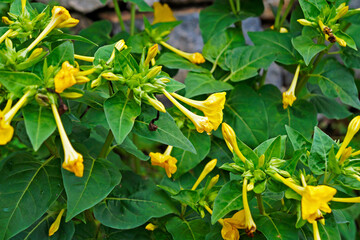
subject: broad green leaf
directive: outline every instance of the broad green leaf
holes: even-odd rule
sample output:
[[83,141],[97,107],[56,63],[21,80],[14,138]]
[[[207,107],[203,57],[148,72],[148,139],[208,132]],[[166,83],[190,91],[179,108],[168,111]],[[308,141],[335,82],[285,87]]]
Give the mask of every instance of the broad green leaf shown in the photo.
[[263,32],[249,32],[248,34],[255,46],[266,46],[274,50],[278,54],[276,60],[278,62],[286,65],[297,64],[296,58],[296,54],[291,42],[291,33],[281,33],[273,31],[265,31]]
[[298,231],[295,227],[296,218],[288,214],[284,213],[274,213],[269,215],[263,216],[262,215],[254,217],[256,222],[257,228],[261,233],[265,235],[266,239],[271,240],[277,239],[282,240],[298,240]]
[[287,125],[285,125],[286,131],[289,138],[295,151],[297,150],[301,150],[305,148],[305,149],[310,150],[311,148],[311,142],[304,137],[301,133],[296,130],[292,128]]
[[67,208],[66,221],[70,221],[75,216],[83,211],[92,207],[98,203],[108,195],[112,191],[114,187],[120,183],[121,179],[120,171],[110,162],[104,159],[95,159],[84,157],[84,174],[82,178],[77,177],[72,173],[62,168],[62,172],[65,190],[67,195]]
[[51,52],[47,57],[47,62],[48,66],[61,67],[62,63],[66,61],[69,61],[70,64],[74,64],[74,47],[73,43],[69,41],[65,41],[65,42],[61,44],[51,51]]
[[218,92],[232,90],[233,86],[230,84],[226,83],[222,81],[215,80],[213,76],[211,74],[201,73],[189,72],[185,80],[186,86],[185,91],[186,89],[186,94],[185,96],[189,98],[200,95],[204,94],[208,94]]
[[346,187],[357,190],[360,190],[360,181],[353,177],[344,175],[340,175],[336,180],[338,183]]
[[185,84],[184,84],[169,77],[170,82],[166,84],[165,90],[169,92],[175,92],[180,90],[186,87]]
[[339,165],[339,162],[337,160],[335,156],[334,146],[332,146],[328,155],[328,167],[331,173],[337,174],[341,174],[341,169]]
[[342,39],[346,42],[346,46],[351,48],[355,50],[358,50],[356,46],[356,44],[352,37],[345,33],[341,31],[337,31],[339,32],[336,32],[336,37],[338,37]]
[[50,41],[51,42],[61,40],[73,40],[89,44],[96,46],[98,46],[97,44],[90,40],[82,36],[78,35],[74,35],[63,33],[56,35],[51,35],[46,38],[46,41]]
[[[11,6],[10,4],[10,8],[9,12],[16,15],[21,15],[22,11],[22,7],[21,0],[14,0],[12,1],[5,1],[8,2],[12,2]],[[35,13],[30,3],[30,1],[27,1],[26,4],[26,8],[29,13],[31,18],[35,17]]]
[[[145,227],[139,227],[134,229],[128,230],[122,230],[114,229],[102,226],[103,231],[102,232],[103,235],[106,236],[105,240],[148,240],[158,232],[163,236],[167,237],[168,234],[163,232],[164,231],[156,231],[152,232],[145,229]],[[168,240],[165,238],[161,238],[156,236],[154,239],[158,240]]]
[[[241,184],[238,180],[234,180],[225,184],[220,190],[214,202],[213,213],[211,217],[211,221],[214,225],[219,219],[224,217],[225,215],[234,210],[240,210],[243,208],[242,191],[242,182]],[[248,192],[248,199],[252,199],[253,196],[253,192]]]
[[188,221],[184,219],[180,219],[179,217],[172,217],[167,221],[166,226],[167,231],[170,232],[174,240],[205,240],[205,235],[209,232],[210,228],[208,224],[204,223],[203,219],[199,219]]
[[104,109],[107,120],[117,143],[121,144],[127,136],[133,127],[136,117],[140,115],[141,111],[141,107],[133,100],[130,99],[126,96],[120,90],[113,96],[104,102]]
[[235,131],[238,138],[250,147],[254,147],[258,145],[269,137],[268,130],[268,118],[265,106],[263,101],[253,89],[245,84],[241,84],[234,89],[229,95],[226,102],[224,110],[224,122],[228,123]]
[[316,5],[315,6],[312,2],[305,0],[299,0],[300,5],[303,11],[304,15],[306,19],[315,19],[320,13],[320,9],[318,9]]
[[138,7],[140,12],[153,12],[153,9],[145,2],[147,1],[141,0],[124,0],[124,2],[130,2],[137,5]]
[[211,37],[209,41],[206,42],[203,49],[203,54],[206,59],[214,64],[214,66],[218,65],[225,70],[229,70],[225,64],[225,55],[226,51],[230,50],[245,44],[245,40],[242,33],[240,29],[233,28],[229,28],[224,31],[222,31]]
[[318,113],[320,113],[324,114],[327,118],[332,119],[336,119],[338,120],[343,119],[351,115],[351,112],[347,110],[347,108],[343,105],[339,103],[336,99],[332,98],[325,97],[324,95],[320,94],[312,94],[312,98],[310,100],[311,103],[313,103]]
[[50,109],[36,105],[29,105],[22,109],[25,122],[26,130],[35,151],[38,151],[44,141],[54,132],[56,128],[56,124],[52,113]]
[[[282,99],[282,95],[280,91],[275,86],[271,85],[266,85],[260,89],[259,93],[265,105],[267,113],[269,137],[275,137],[286,133],[285,128],[285,124],[293,128],[298,131],[306,137],[310,138],[314,127],[317,123],[317,119],[316,112],[313,105],[306,101],[300,99],[295,101],[292,107],[288,107],[287,109],[283,109]],[[258,117],[264,118],[263,114]]]
[[166,52],[162,54],[161,54],[159,58],[156,62],[157,65],[162,65],[170,69],[183,69],[196,72],[208,72],[208,70],[190,62],[190,61],[174,53],[170,52]]
[[347,104],[360,110],[360,102],[358,96],[358,92],[354,80],[353,73],[334,59],[328,59],[320,64],[315,70],[313,76],[309,79],[310,83],[318,84],[325,96],[332,97],[339,97],[343,103]]
[[173,191],[175,195],[176,194],[181,190],[186,189],[191,189],[197,179],[193,175],[188,172],[189,173],[187,173],[183,175],[175,181],[174,181],[166,176],[164,176],[160,183],[162,185],[157,185],[160,187],[164,186],[168,188],[166,189],[170,189],[170,187]]
[[326,219],[326,223],[325,225],[319,224],[319,230],[321,239],[322,239],[341,240],[340,231],[339,233],[338,225],[335,221],[334,217],[332,215],[331,217]]
[[149,160],[150,157],[146,155],[140,150],[138,148],[129,137],[126,137],[122,144],[121,143],[120,148],[124,149],[124,150],[140,159],[141,160],[145,161]]
[[313,141],[310,153],[309,160],[309,166],[313,173],[317,175],[321,175],[321,174],[329,172],[329,168],[328,164],[329,158],[329,153],[333,146],[334,146],[337,152],[338,149],[337,144],[326,134],[323,132],[317,127],[315,127]]
[[200,197],[199,192],[192,190],[188,190],[184,189],[186,190],[180,190],[179,192],[172,196],[171,197],[177,200],[183,204],[187,205],[192,208],[196,211],[198,212],[197,206],[200,199]]
[[138,176],[130,172],[122,172],[123,177],[122,184],[115,188],[109,197],[105,198],[102,202],[95,206],[94,210],[95,218],[100,221],[104,225],[112,228],[121,229],[129,229],[137,227],[145,223],[152,218],[162,217],[171,213],[177,213],[178,211],[173,205],[168,196],[161,191],[157,189],[155,185],[149,180],[144,181]]
[[24,93],[25,88],[29,86],[33,86],[35,85],[40,86],[43,82],[38,76],[32,73],[22,72],[12,72],[0,71],[0,82],[3,86],[17,97],[22,97]]
[[176,158],[178,162],[177,163],[177,170],[174,176],[176,179],[183,174],[187,172],[196,166],[206,157],[210,150],[211,143],[210,138],[205,132],[201,134],[196,131],[189,129],[182,131],[186,138],[190,140],[196,151],[196,154],[182,149],[176,148],[172,151],[172,156]]
[[344,63],[346,67],[360,69],[360,52],[356,50],[349,48],[343,48],[343,54],[340,55],[340,56]]
[[294,47],[300,54],[303,58],[305,62],[306,65],[308,65],[315,55],[327,48],[326,47],[326,45],[322,44],[316,44],[310,37],[304,36],[299,36],[297,37],[292,39],[292,43]]
[[273,158],[278,158],[282,159],[284,157],[286,148],[286,136],[278,136],[278,137],[270,139],[264,142],[255,149],[254,148],[254,152],[260,157],[263,153],[265,156],[265,163],[272,159]]
[[94,55],[94,64],[96,65],[100,63],[101,61],[102,60],[106,62],[110,57],[115,47],[115,42],[114,44],[102,46],[103,47],[98,48]]
[[225,56],[225,61],[226,65],[231,71],[229,78],[234,82],[242,81],[258,75],[258,70],[262,68],[268,68],[271,63],[277,59],[277,53],[273,49],[269,49],[265,46],[247,46],[243,47],[239,47],[227,52]]
[[176,147],[193,153],[197,153],[195,149],[191,142],[187,139],[179,129],[174,120],[168,113],[160,113],[159,120],[154,123],[158,126],[157,131],[149,131],[149,124],[152,119],[156,118],[156,111],[152,107],[148,107],[145,111],[144,109],[138,119],[136,119],[133,131],[134,133],[143,137],[147,139]]
[[31,226],[25,230],[10,239],[13,240],[37,240],[41,239],[60,240],[72,240],[75,232],[75,225],[73,221],[65,223],[65,218],[62,218],[58,231],[56,232],[50,238],[48,235],[49,230],[52,223],[54,222],[57,215],[52,215],[46,214],[43,218],[37,221]]
[[62,191],[62,186],[60,166],[60,160],[51,158],[42,162],[36,160],[30,155],[26,153],[18,153],[10,157],[0,171],[0,226],[0,239],[8,239],[27,228],[43,215],[54,201],[58,198]]

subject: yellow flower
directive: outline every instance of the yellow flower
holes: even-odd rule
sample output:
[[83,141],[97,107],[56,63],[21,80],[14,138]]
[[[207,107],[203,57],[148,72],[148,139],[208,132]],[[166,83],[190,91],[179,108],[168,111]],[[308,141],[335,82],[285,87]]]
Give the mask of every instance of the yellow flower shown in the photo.
[[74,58],[80,60],[88,62],[94,62],[94,59],[96,58],[92,57],[86,56],[75,54],[74,53]]
[[214,160],[209,161],[205,166],[203,170],[195,183],[192,188],[192,190],[195,190],[201,182],[215,167],[217,163],[217,159],[212,159]]
[[240,237],[238,229],[245,229],[245,225],[246,219],[245,214],[245,210],[241,210],[234,214],[231,218],[227,218],[223,219],[223,226],[221,232],[221,234],[224,240],[236,240],[240,239]]
[[127,45],[126,45],[124,40],[122,39],[117,42],[116,43],[112,52],[112,53],[110,57],[106,63],[107,64],[109,64],[114,60],[115,56],[115,49],[118,49],[116,50],[121,51],[123,49],[127,49]]
[[51,106],[53,113],[58,129],[60,137],[62,142],[64,153],[64,161],[62,165],[63,168],[69,171],[74,173],[76,177],[82,177],[84,168],[83,161],[83,157],[80,153],[76,152],[71,143],[66,133],[63,125],[57,108],[55,104],[51,104]]
[[14,128],[10,125],[11,121],[16,114],[25,103],[31,94],[30,90],[24,94],[14,106],[10,109],[8,108],[11,106],[12,100],[9,100],[7,105],[4,110],[5,111],[0,111],[0,145],[5,145],[9,142],[10,142],[13,136],[14,132]]
[[157,226],[151,223],[150,223],[146,225],[145,229],[149,231],[154,231],[157,227]]
[[248,202],[247,193],[248,179],[245,177],[243,181],[243,189],[242,187],[243,196],[242,194],[245,217],[245,225],[244,229],[246,230],[247,235],[252,237],[254,232],[256,231],[256,225],[252,217],[250,209]]
[[58,231],[61,221],[62,216],[65,210],[66,209],[62,209],[58,215],[56,219],[52,224],[49,229],[49,234],[47,235],[51,236],[56,232]]
[[159,100],[149,97],[147,99],[150,105],[151,104],[157,111],[164,112],[165,114],[166,110],[165,107]]
[[83,75],[85,74],[89,74],[93,73],[93,71],[87,72],[88,71],[80,72],[79,73],[79,69],[74,67],[67,61],[63,62],[62,67],[58,73],[56,74],[54,78],[55,90],[57,93],[61,93],[66,89],[76,84],[77,83],[84,83],[89,81],[89,79]]
[[200,64],[205,62],[205,59],[202,54],[197,52],[193,53],[190,53],[184,52],[174,47],[163,41],[160,41],[160,45],[161,44],[165,47],[174,52],[180,56],[187,59],[191,62],[195,64]]
[[313,232],[314,240],[321,240],[320,234],[319,232],[318,225],[316,221],[315,221],[311,224],[313,224]]
[[54,6],[52,10],[52,15],[51,19],[49,23],[36,39],[28,46],[27,51],[30,51],[55,28],[58,27],[72,27],[76,25],[79,21],[79,20],[72,18],[68,10],[63,7],[59,6]]
[[222,92],[220,93],[216,93],[209,96],[206,100],[202,101],[198,101],[186,98],[182,96],[175,93],[171,93],[171,95],[185,103],[189,105],[202,111],[206,117],[207,117],[214,128],[214,130],[217,130],[218,126],[222,123],[223,117],[223,112],[224,106],[226,99],[226,92]]
[[146,66],[148,66],[150,62],[150,60],[151,62],[153,58],[154,59],[158,52],[158,44],[154,44],[153,46],[149,48],[144,64]]
[[149,155],[151,158],[151,164],[155,166],[159,166],[165,169],[166,173],[169,178],[177,171],[177,165],[176,167],[177,159],[171,156],[170,155],[173,148],[174,147],[169,145],[164,153],[165,154],[149,152],[151,153]]
[[300,65],[298,65],[293,79],[291,84],[288,90],[287,91],[283,93],[283,108],[286,109],[289,105],[292,106],[293,102],[296,100],[295,91],[299,74],[300,70]]
[[246,160],[246,159],[239,149],[238,146],[235,132],[234,131],[228,124],[224,123],[222,123],[222,134],[227,145],[231,152],[235,151],[235,153],[244,163]]
[[214,130],[215,129],[211,122],[210,122],[209,118],[205,116],[205,117],[197,115],[190,111],[179,103],[176,99],[172,97],[172,95],[165,90],[163,90],[164,95],[175,105],[178,109],[192,121],[196,128],[199,133],[206,132],[210,135],[213,129]]
[[176,18],[175,18],[171,9],[166,3],[162,5],[160,2],[156,2],[153,4],[154,12],[154,19],[153,24],[159,23],[162,22],[169,22],[176,21]]
[[341,146],[336,155],[336,158],[339,159],[352,139],[356,133],[360,130],[360,116],[355,116],[350,122],[348,126],[347,132],[344,139],[343,144],[342,142]]
[[7,25],[10,25],[14,23],[14,21],[11,21],[8,17],[4,16],[2,18],[3,23]]
[[311,186],[307,185],[303,187],[295,184],[290,179],[286,179],[277,173],[273,177],[278,180],[282,182],[300,195],[302,196],[301,204],[302,210],[302,218],[310,223],[312,223],[317,220],[323,218],[321,211],[328,213],[330,213],[332,209],[328,206],[328,202],[332,200],[337,191],[336,189],[328,186],[323,185],[315,186]]
[[313,22],[311,22],[305,19],[298,19],[297,22],[304,26],[313,26]]
[[21,0],[22,13],[23,12],[25,11],[26,3],[28,1],[24,0]]

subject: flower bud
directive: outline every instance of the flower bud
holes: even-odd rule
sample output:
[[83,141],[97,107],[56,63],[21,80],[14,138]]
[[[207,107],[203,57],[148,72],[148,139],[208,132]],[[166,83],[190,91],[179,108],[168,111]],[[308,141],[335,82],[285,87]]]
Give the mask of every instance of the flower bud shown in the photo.
[[341,38],[337,37],[336,36],[336,41],[340,46],[345,47],[347,46],[347,44],[345,40]]
[[49,106],[49,100],[48,96],[44,94],[39,93],[35,95],[35,99],[40,106],[45,106],[43,107]]
[[13,49],[13,44],[11,40],[12,39],[6,38],[5,41],[5,46],[9,49]]
[[313,22],[311,22],[305,19],[298,19],[297,22],[304,26],[313,26]]
[[121,79],[120,77],[111,72],[105,72],[107,73],[102,73],[101,76],[107,80],[112,81],[117,81]]
[[154,231],[157,227],[157,226],[151,223],[150,223],[146,225],[145,229],[149,231]]
[[162,66],[154,66],[156,67],[152,67],[149,71],[146,76],[147,79],[150,79],[155,77],[161,72]]
[[214,159],[212,160],[206,164],[202,172],[196,182],[192,188],[192,190],[195,190],[202,180],[214,169],[217,163],[217,159]]
[[[338,7],[337,11],[338,9],[340,10],[336,12],[338,13],[337,14],[334,18],[334,20],[337,20],[341,18],[346,15],[349,9],[349,6],[345,6],[341,8],[340,9]],[[339,6],[340,7],[342,4]]]
[[265,155],[263,153],[259,158],[258,162],[258,166],[261,168],[264,164],[265,159]]
[[165,114],[166,110],[164,106],[159,100],[151,98],[150,96],[148,99],[148,101],[157,111],[164,112]]
[[28,59],[30,61],[36,58],[41,55],[41,54],[43,51],[43,49],[41,48],[36,48],[31,54]]
[[207,187],[207,191],[211,189],[215,186],[219,179],[219,174],[217,174],[217,175],[213,177],[210,181],[209,185]]
[[11,21],[8,17],[4,16],[2,18],[3,23],[7,25],[10,25],[14,23],[14,21]]
[[63,92],[59,95],[61,95],[61,97],[71,99],[75,99],[80,98],[85,94],[78,92]]
[[158,44],[154,44],[153,46],[149,48],[147,55],[147,56],[144,63],[146,67],[147,66],[148,66],[151,60],[154,59],[158,52]]
[[101,79],[99,76],[98,78],[92,81],[91,84],[91,88],[93,88],[98,87],[101,83]]

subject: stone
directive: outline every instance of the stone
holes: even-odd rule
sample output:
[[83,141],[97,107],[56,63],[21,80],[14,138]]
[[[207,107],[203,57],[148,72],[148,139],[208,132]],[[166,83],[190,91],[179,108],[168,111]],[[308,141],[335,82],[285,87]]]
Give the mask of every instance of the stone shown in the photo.
[[[57,0],[58,4],[66,8],[71,10],[75,10],[85,14],[88,13],[92,12],[100,8],[104,7],[104,4],[101,3],[100,0]],[[52,2],[52,0],[37,0],[40,2],[46,3]],[[112,1],[110,0],[106,1],[108,2]]]

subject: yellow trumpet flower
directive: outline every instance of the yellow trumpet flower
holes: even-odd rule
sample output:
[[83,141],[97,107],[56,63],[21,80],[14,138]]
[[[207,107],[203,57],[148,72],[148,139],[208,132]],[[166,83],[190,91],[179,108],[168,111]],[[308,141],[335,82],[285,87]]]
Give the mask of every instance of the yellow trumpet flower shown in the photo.
[[76,152],[71,143],[67,135],[63,125],[57,108],[55,104],[51,104],[51,106],[53,113],[57,126],[62,143],[64,152],[64,161],[62,165],[63,168],[69,171],[74,173],[76,177],[82,177],[84,168],[83,161],[83,157],[80,153]]
[[150,223],[146,225],[145,229],[149,231],[154,231],[157,227],[157,226],[151,223]]
[[175,18],[171,9],[168,5],[169,4],[161,4],[160,2],[156,2],[153,4],[154,12],[154,17],[153,24],[155,24],[161,22],[167,22],[176,21],[176,18]]
[[240,235],[238,229],[245,229],[245,225],[246,219],[245,214],[245,210],[241,210],[234,214],[231,218],[227,218],[223,219],[223,226],[221,232],[221,234],[224,240],[236,240],[240,239]]
[[92,57],[86,56],[75,54],[74,53],[74,58],[80,60],[88,62],[92,62],[90,63],[94,62],[94,59],[96,58]]
[[109,59],[106,63],[107,65],[111,63],[114,60],[115,56],[115,49],[118,49],[116,50],[121,51],[123,49],[127,49],[127,45],[126,45],[124,40],[122,39],[120,40],[116,43],[111,55]]
[[27,47],[27,52],[31,50],[43,39],[55,28],[58,27],[72,27],[76,25],[79,21],[79,20],[72,18],[68,10],[63,7],[59,6],[54,6],[52,10],[52,15],[51,19],[49,23],[36,39]]
[[14,32],[12,31],[14,30],[10,29],[4,33],[0,38],[0,44],[12,33]]
[[315,221],[312,223],[313,227],[313,232],[314,240],[321,240],[321,239],[318,227],[317,221]]
[[198,109],[203,112],[206,117],[207,117],[214,128],[214,130],[217,130],[218,126],[222,123],[223,117],[223,112],[224,106],[226,99],[226,92],[222,92],[220,93],[215,93],[210,95],[206,100],[202,101],[198,101],[186,98],[182,96],[175,93],[171,93],[171,95],[185,103],[193,107]]
[[4,16],[2,18],[3,23],[7,25],[10,25],[14,23],[14,21],[11,21],[8,17]]
[[202,54],[197,52],[193,53],[190,53],[184,52],[174,47],[163,41],[160,41],[160,45],[161,44],[165,47],[182,57],[187,59],[191,62],[195,64],[200,64],[205,62],[205,59]]
[[24,13],[26,5],[27,0],[26,2],[26,0],[21,0],[22,13]]
[[195,190],[201,182],[215,167],[217,163],[217,159],[212,159],[214,160],[209,161],[205,166],[203,170],[197,180],[193,186],[191,190]]
[[288,106],[292,106],[293,102],[296,100],[295,91],[299,74],[300,70],[300,65],[298,65],[293,79],[291,84],[289,88],[286,92],[283,93],[283,108],[286,109],[287,109]]
[[199,133],[206,131],[209,136],[214,128],[214,127],[211,123],[208,117],[198,116],[200,115],[195,114],[183,106],[169,93],[165,90],[163,90],[164,95],[175,105],[178,109],[192,121],[196,128]]
[[227,145],[231,152],[233,152],[234,151],[237,156],[245,163],[246,159],[239,149],[238,146],[235,132],[234,131],[228,124],[224,123],[222,123],[222,134]]
[[336,159],[339,159],[352,139],[356,133],[360,130],[360,116],[355,116],[350,122],[348,126],[347,132],[345,136],[344,140],[341,145],[341,146],[336,155]]
[[246,232],[249,236],[253,236],[253,234],[256,230],[256,225],[252,217],[250,209],[248,202],[247,193],[248,189],[247,191],[248,182],[247,178],[244,178],[243,183],[243,190],[242,188],[243,193],[242,198],[243,198],[243,202],[245,217],[245,228]]
[[0,145],[5,145],[9,142],[10,142],[12,138],[14,133],[14,129],[10,124],[13,118],[16,114],[27,101],[31,94],[31,90],[29,90],[21,97],[15,105],[11,108],[12,100],[9,100],[7,105],[4,110],[5,111],[0,111]]
[[154,44],[153,46],[149,48],[146,58],[144,62],[145,66],[148,66],[150,62],[154,59],[158,52],[158,44]]
[[56,74],[54,78],[55,90],[57,93],[61,93],[66,89],[76,84],[81,84],[90,81],[90,79],[84,76],[87,75],[91,74],[96,70],[93,68],[91,69],[86,71],[80,72],[78,68],[73,67],[68,61],[64,61],[66,62],[63,62],[62,67],[58,73]]
[[286,179],[276,172],[273,176],[276,180],[280,181],[302,196],[301,202],[302,212],[302,218],[310,223],[314,223],[317,220],[323,218],[321,211],[328,213],[330,213],[332,209],[328,206],[328,202],[332,200],[337,191],[336,189],[325,185],[312,186],[306,185],[304,187],[294,184],[290,179]]
[[61,221],[62,216],[64,213],[65,209],[62,209],[58,215],[56,219],[52,224],[49,229],[49,231],[48,235],[51,236],[58,231]]
[[165,169],[166,173],[169,178],[171,178],[172,174],[174,174],[177,170],[177,165],[176,167],[177,159],[173,157],[170,155],[173,148],[174,147],[169,145],[164,153],[165,154],[149,152],[151,153],[149,155],[151,158],[151,164],[155,166],[159,166]]

